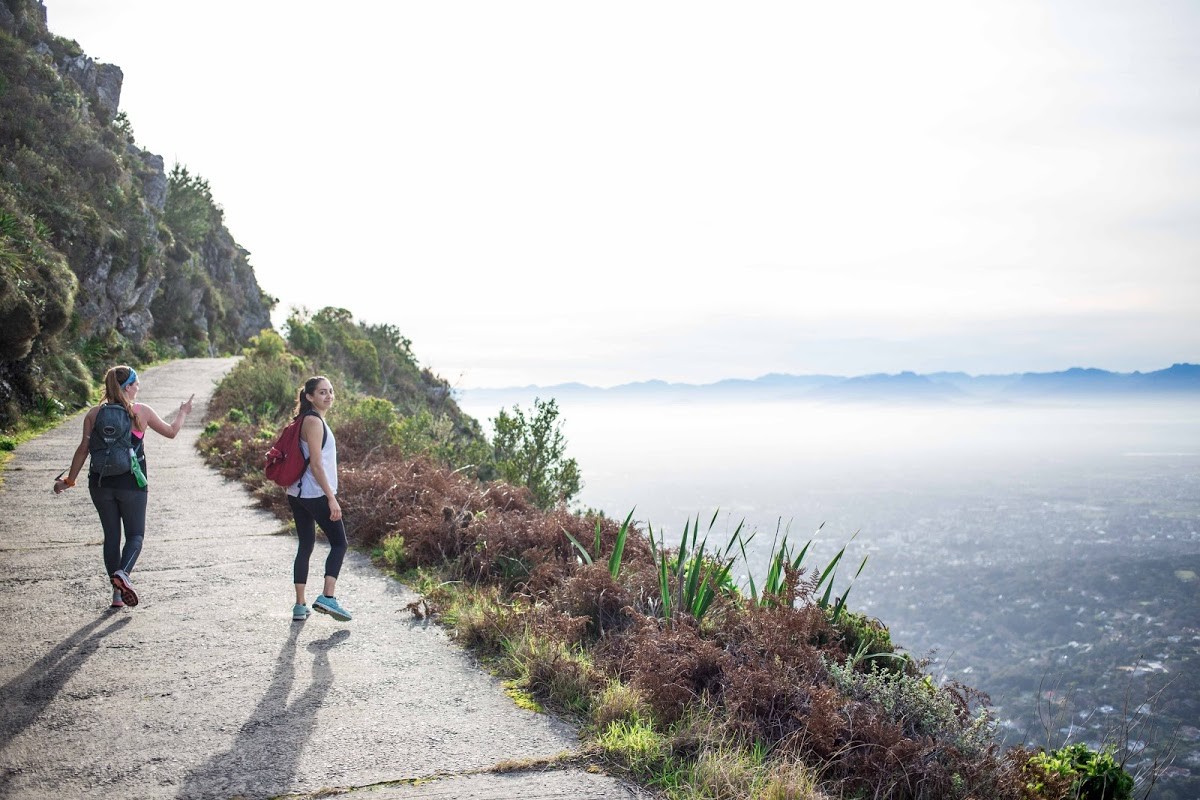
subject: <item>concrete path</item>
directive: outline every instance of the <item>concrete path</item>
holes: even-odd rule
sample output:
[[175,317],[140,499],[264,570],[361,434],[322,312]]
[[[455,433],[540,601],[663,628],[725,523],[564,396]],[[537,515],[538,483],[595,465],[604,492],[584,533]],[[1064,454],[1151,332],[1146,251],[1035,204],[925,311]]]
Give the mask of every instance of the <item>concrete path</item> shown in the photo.
[[[276,518],[254,506],[246,490],[205,466],[194,446],[210,393],[233,359],[182,360],[144,371],[141,398],[167,418],[194,391],[196,409],[175,441],[147,434],[150,504],[144,549],[132,577],[142,601],[138,607],[112,611],[101,553],[101,530],[85,485],[53,496],[52,479],[67,466],[81,432],[82,414],[17,449],[0,486],[0,564],[5,584],[0,656],[0,798],[269,798],[343,789],[364,800],[407,798],[626,798],[651,796],[613,778],[574,768],[487,771],[506,762],[532,764],[579,747],[574,729],[545,715],[524,711],[437,626],[416,621],[403,607],[417,596],[373,567],[363,553],[350,552],[339,582],[339,599],[356,617],[345,625],[315,613],[306,623],[291,622],[293,538]],[[326,545],[319,539],[312,574],[319,575]],[[353,510],[346,515],[353,544]]]

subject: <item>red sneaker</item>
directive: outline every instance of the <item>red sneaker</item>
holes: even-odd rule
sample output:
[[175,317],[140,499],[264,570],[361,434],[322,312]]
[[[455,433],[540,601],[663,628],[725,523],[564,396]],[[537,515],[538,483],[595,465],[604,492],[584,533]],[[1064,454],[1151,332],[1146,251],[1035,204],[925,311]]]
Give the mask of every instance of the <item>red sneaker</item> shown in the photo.
[[137,606],[139,601],[137,595],[129,580],[128,576],[122,569],[112,573],[111,580],[112,585],[119,591],[122,600],[125,605],[132,606]]

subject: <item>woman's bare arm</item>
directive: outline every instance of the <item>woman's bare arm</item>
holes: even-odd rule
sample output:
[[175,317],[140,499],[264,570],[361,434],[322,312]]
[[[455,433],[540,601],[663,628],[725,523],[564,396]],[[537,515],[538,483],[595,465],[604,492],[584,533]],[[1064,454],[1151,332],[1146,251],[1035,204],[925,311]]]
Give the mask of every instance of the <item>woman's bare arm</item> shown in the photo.
[[167,423],[148,405],[140,404],[137,411],[138,428],[143,431],[148,428],[169,439],[173,439],[181,429],[187,415],[192,409],[194,394],[185,402],[181,403],[172,423]]
[[89,453],[89,440],[97,410],[96,406],[88,411],[83,420],[81,440],[73,454],[71,464],[66,476],[67,480],[58,479],[53,490],[58,493],[74,484]]

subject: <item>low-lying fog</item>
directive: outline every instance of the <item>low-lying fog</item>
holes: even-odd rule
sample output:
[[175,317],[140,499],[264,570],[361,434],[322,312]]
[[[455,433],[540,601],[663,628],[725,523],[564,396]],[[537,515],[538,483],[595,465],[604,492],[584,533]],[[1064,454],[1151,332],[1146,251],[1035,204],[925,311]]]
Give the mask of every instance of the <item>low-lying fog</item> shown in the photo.
[[[560,400],[560,417],[569,455],[578,461],[586,483],[578,502],[621,518],[636,505],[636,518],[659,529],[680,531],[685,520],[699,513],[705,523],[718,508],[735,523],[744,518],[750,527],[773,532],[780,517],[799,534],[827,522],[823,536],[863,528],[859,541],[868,541],[886,533],[878,524],[894,514],[888,504],[895,496],[936,498],[983,492],[1006,504],[1029,492],[1040,497],[1057,489],[1068,492],[1101,478],[1194,471],[1200,458],[1200,405],[1161,403],[1018,406],[904,406],[798,403],[683,403],[585,402]],[[500,409],[464,408],[484,424]]]

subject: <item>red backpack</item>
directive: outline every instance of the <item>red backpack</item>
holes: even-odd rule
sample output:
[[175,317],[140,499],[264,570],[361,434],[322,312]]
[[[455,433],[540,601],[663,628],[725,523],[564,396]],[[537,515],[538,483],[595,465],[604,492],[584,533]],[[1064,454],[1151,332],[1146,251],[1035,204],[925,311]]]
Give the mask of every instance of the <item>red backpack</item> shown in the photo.
[[[289,487],[299,482],[307,467],[309,459],[304,457],[300,444],[303,419],[314,412],[311,411],[297,416],[286,425],[265,455],[264,472],[268,479],[283,487]],[[322,439],[322,449],[326,441],[328,432],[322,419],[323,430]]]

